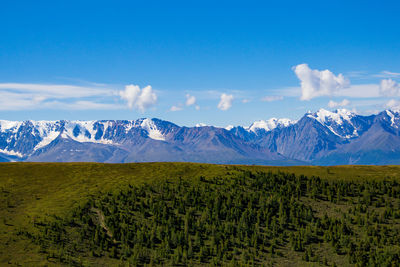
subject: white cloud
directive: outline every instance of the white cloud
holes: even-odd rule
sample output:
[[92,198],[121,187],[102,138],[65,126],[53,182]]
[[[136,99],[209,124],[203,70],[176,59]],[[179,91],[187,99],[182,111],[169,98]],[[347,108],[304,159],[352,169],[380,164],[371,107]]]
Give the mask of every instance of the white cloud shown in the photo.
[[301,100],[309,100],[316,97],[325,96],[330,96],[340,89],[348,87],[350,83],[342,74],[335,76],[331,71],[327,70],[320,71],[310,69],[307,64],[299,64],[293,68],[294,71],[301,83]]
[[126,85],[124,91],[120,91],[119,94],[122,99],[127,101],[129,108],[134,108],[142,112],[143,112],[148,108],[156,104],[157,100],[157,96],[153,91],[151,86],[147,86],[142,89],[137,85]]
[[340,102],[336,102],[332,100],[329,101],[328,105],[330,108],[343,107],[348,106],[350,103],[350,101],[346,99],[345,99]]
[[220,95],[220,101],[217,107],[221,110],[229,110],[227,109],[231,108],[232,104],[234,98],[233,95],[229,95],[224,93]]
[[395,96],[399,96],[400,94],[400,86],[398,83],[391,79],[382,79],[380,85],[380,91],[381,95],[386,96],[390,96],[388,97]]
[[266,102],[271,102],[276,101],[283,100],[283,96],[266,96],[260,100]]
[[251,101],[248,99],[244,99],[243,98],[242,103],[249,103]]
[[196,105],[195,108],[196,110],[200,110],[200,106],[198,105]]
[[194,96],[192,96],[188,94],[186,94],[186,103],[185,101],[186,106],[190,106],[195,104],[196,102],[196,97]]
[[175,111],[181,111],[183,108],[181,106],[177,106],[173,105],[170,109],[170,111],[174,112]]

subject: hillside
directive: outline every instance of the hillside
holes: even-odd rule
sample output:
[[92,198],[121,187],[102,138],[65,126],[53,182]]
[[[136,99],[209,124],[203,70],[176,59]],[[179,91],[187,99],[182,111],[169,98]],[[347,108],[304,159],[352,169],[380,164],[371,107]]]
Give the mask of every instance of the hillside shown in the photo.
[[[121,261],[139,265],[151,262],[155,264],[231,264],[238,261],[263,265],[303,265],[318,264],[347,266],[357,263],[366,264],[370,262],[389,263],[398,260],[399,252],[398,242],[400,217],[398,211],[400,195],[400,166],[284,167],[241,166],[180,163],[102,164],[94,163],[0,163],[0,265],[45,265],[56,266],[63,264],[102,266],[119,265]],[[146,237],[154,231],[158,233],[151,243]],[[229,244],[221,243],[221,235],[230,240]]]

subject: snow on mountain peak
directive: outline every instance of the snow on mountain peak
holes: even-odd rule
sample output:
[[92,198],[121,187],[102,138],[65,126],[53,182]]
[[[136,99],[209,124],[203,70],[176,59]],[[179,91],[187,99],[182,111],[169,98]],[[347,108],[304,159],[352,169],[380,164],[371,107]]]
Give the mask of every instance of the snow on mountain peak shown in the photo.
[[282,119],[272,118],[268,120],[262,120],[256,121],[246,128],[249,131],[251,131],[255,133],[259,130],[262,129],[266,131],[270,131],[278,127],[286,127],[294,123],[294,121],[289,120],[291,119],[284,118]]
[[69,138],[75,141],[80,142],[86,142],[106,144],[113,144],[112,140],[105,139],[103,136],[107,129],[111,125],[109,121],[102,123],[104,127],[103,133],[102,133],[100,139],[98,135],[98,131],[95,126],[98,121],[67,121],[64,126],[64,129],[60,136],[63,138]]
[[399,114],[400,113],[399,111],[391,110],[385,110],[386,114],[390,117],[391,125],[391,126],[395,128],[399,128],[400,121]]
[[347,116],[352,117],[356,115],[355,113],[346,109],[338,109],[335,111],[338,115],[339,114],[343,116]]
[[235,127],[233,125],[229,125],[224,128],[229,131]]
[[3,131],[13,129],[18,129],[19,127],[23,122],[17,121],[0,120],[0,130]]
[[324,126],[328,128],[331,132],[340,137],[348,139],[358,136],[357,128],[353,125],[352,118],[356,116],[356,114],[348,110],[344,109],[338,109],[332,112],[324,109],[320,109],[316,113],[306,114],[307,117],[314,119]]
[[140,126],[148,132],[148,137],[152,139],[157,140],[165,141],[165,137],[157,127],[153,120],[146,118],[145,120],[144,118]]
[[346,121],[350,122],[351,118],[355,116],[356,115],[352,112],[345,109],[338,109],[333,112],[320,108],[317,112],[309,114],[307,114],[307,116],[314,119],[318,121],[322,124],[324,125],[329,122],[334,122],[339,125],[341,125]]
[[47,134],[47,135],[43,137],[42,141],[41,141],[34,147],[34,151],[36,151],[36,150],[46,146],[56,139],[60,134],[60,133],[56,131],[52,131]]

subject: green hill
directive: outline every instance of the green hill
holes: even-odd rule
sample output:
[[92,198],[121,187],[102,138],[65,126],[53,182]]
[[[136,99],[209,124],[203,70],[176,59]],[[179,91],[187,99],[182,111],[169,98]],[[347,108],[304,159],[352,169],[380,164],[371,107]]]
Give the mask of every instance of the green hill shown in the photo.
[[400,167],[392,166],[285,167],[241,166],[180,163],[111,164],[80,163],[0,163],[0,265],[47,266],[72,265],[80,266],[191,265],[229,265],[242,264],[290,266],[294,264],[301,265],[373,265],[388,266],[399,261],[400,221]]

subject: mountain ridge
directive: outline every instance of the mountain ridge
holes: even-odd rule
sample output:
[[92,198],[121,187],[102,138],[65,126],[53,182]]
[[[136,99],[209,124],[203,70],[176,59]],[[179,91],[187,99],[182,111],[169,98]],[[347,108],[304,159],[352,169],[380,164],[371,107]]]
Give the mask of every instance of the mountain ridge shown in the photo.
[[385,110],[375,115],[363,116],[344,109],[332,111],[321,109],[316,112],[307,112],[300,120],[280,119],[258,120],[247,127],[239,126],[219,127],[198,125],[194,127],[179,126],[171,122],[153,118],[142,118],[135,120],[103,120],[81,121],[77,120],[39,121],[16,121],[0,120],[0,161],[72,161],[123,162],[172,161],[188,161],[210,163],[285,165],[308,165],[317,164],[326,165],[349,164],[400,164],[400,111]]

